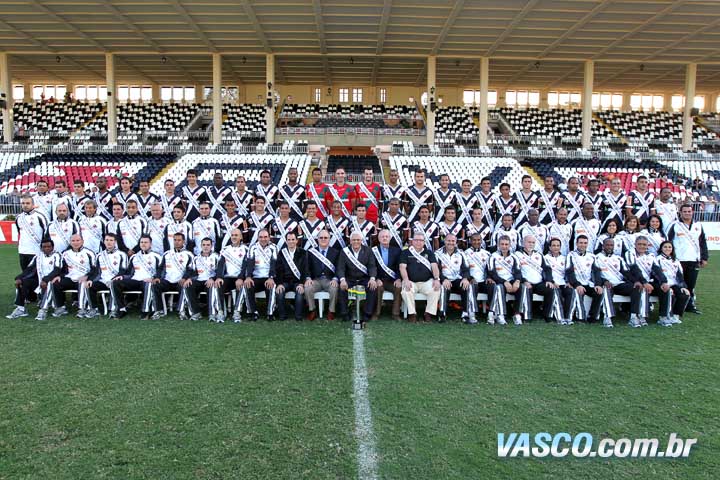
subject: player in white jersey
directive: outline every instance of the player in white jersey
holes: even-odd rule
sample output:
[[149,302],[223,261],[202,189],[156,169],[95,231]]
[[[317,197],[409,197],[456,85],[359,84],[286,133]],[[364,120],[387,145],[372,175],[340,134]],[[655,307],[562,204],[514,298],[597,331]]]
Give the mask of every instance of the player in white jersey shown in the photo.
[[186,242],[184,248],[191,250],[194,248],[192,237],[192,226],[185,218],[185,212],[184,208],[181,204],[174,207],[172,211],[172,221],[167,224],[164,231],[163,242],[163,250],[166,251],[172,247],[173,243],[173,238],[176,233],[183,233]]
[[16,217],[15,222],[19,236],[18,241],[18,250],[21,270],[25,270],[37,254],[41,253],[40,245],[48,224],[47,218],[41,211],[35,208],[33,200],[30,195],[25,194],[20,197],[21,208],[22,210]]
[[36,193],[32,194],[34,208],[44,215],[48,221],[53,217],[53,213],[52,209],[53,205],[54,193],[49,188],[47,181],[43,180],[38,180],[36,183]]
[[539,211],[533,207],[527,213],[526,220],[518,229],[518,234],[521,239],[523,239],[528,236],[533,236],[535,239],[535,243],[534,250],[542,255],[545,252],[549,235],[548,227],[540,223],[539,222]]
[[519,244],[521,243],[519,235],[517,231],[513,226],[514,218],[512,214],[504,214],[501,219],[501,223],[491,235],[491,249],[497,251],[498,247],[498,239],[503,236],[508,237],[510,241],[510,251],[511,253],[517,250]]
[[624,241],[621,235],[618,234],[621,232],[621,224],[617,218],[610,218],[604,225],[600,233],[597,238],[595,251],[592,253],[596,254],[602,252],[602,246],[606,238],[607,239],[612,239],[614,243],[614,254],[623,256],[626,250]]
[[167,226],[171,223],[171,219],[164,215],[161,203],[155,201],[150,208],[150,216],[147,220],[147,234],[151,236],[152,240],[152,250],[161,255],[167,250],[164,247],[166,230]]
[[224,205],[224,210],[219,221],[223,237],[219,249],[220,250],[225,246],[230,243],[230,232],[235,229],[246,230],[247,228],[245,217],[237,212],[236,202],[232,196],[227,196]]
[[199,294],[203,292],[207,294],[207,299],[208,317],[210,322],[224,323],[225,317],[224,300],[222,292],[222,279],[218,279],[218,265],[221,259],[220,254],[214,252],[211,239],[203,239],[201,242],[201,253],[194,258],[193,267],[194,274],[189,283],[185,288],[191,307],[191,317],[197,312],[199,312],[198,301]]
[[658,255],[660,244],[667,239],[662,218],[658,214],[654,214],[649,217],[647,227],[639,233],[648,239],[648,251],[654,255]]
[[669,326],[682,323],[681,318],[690,299],[690,292],[685,282],[681,262],[676,258],[673,243],[665,240],[661,245],[655,261],[657,267],[654,271],[657,284],[660,307],[658,326]]
[[122,280],[122,275],[127,272],[129,265],[129,260],[127,254],[118,248],[118,240],[116,235],[111,233],[106,233],[103,240],[104,250],[100,251],[95,257],[94,267],[86,283],[88,290],[89,307],[85,312],[85,318],[94,318],[99,315],[97,297],[98,293],[102,291],[110,291],[110,300],[109,313],[115,312],[117,316],[119,306],[113,293],[112,282],[118,280]]
[[230,243],[223,248],[220,253],[220,258],[217,266],[216,277],[218,286],[222,288],[223,295],[231,292],[234,296],[233,323],[240,323],[245,294],[244,281],[245,260],[247,255],[247,248],[242,242],[242,233],[239,229],[231,230],[230,239]]
[[189,251],[184,248],[186,241],[182,233],[176,233],[173,238],[173,249],[169,250],[162,255],[162,261],[159,270],[158,276],[160,280],[157,285],[157,289],[160,294],[167,292],[178,292],[177,310],[182,320],[187,319],[186,310],[188,310],[190,315],[190,319],[197,320],[201,319],[201,314],[195,303],[193,302],[194,296],[192,292],[188,292],[192,283],[191,279],[193,275],[194,259],[194,255]]
[[65,307],[65,292],[69,290],[77,291],[79,310],[76,317],[80,318],[84,318],[87,307],[88,296],[85,284],[94,264],[95,254],[83,246],[83,239],[79,234],[75,234],[70,238],[71,247],[62,253],[63,259],[63,267],[60,280],[52,285],[55,296],[55,309],[53,316],[60,316],[69,313]]
[[84,214],[81,214],[77,219],[80,229],[80,234],[83,238],[84,246],[96,254],[102,249],[103,237],[106,231],[107,220],[97,213],[97,204],[95,200],[88,200],[84,205]]
[[245,261],[244,275],[245,280],[244,284],[246,291],[246,303],[248,311],[252,316],[252,321],[256,321],[260,318],[256,306],[255,295],[256,291],[265,291],[267,302],[267,317],[269,321],[274,320],[275,300],[275,285],[277,250],[274,244],[270,243],[269,231],[263,229],[258,232],[258,241],[249,248]]
[[56,251],[61,253],[70,247],[70,240],[72,236],[80,233],[80,228],[78,224],[75,220],[69,219],[69,209],[66,204],[62,203],[57,206],[55,214],[55,220],[49,222],[45,238],[49,237],[54,242]]
[[567,287],[565,267],[566,269],[566,256],[561,254],[562,243],[560,239],[556,238],[551,238],[548,243],[548,248],[549,252],[544,256],[545,262],[550,271],[549,285],[548,286],[552,291],[552,300],[549,306],[546,305],[549,311],[550,318],[554,318],[559,325],[571,325],[573,322],[567,318],[564,307],[570,300],[572,289]]
[[152,250],[152,240],[150,236],[143,234],[139,242],[139,250],[129,258],[129,270],[120,280],[112,282],[112,287],[116,290],[114,294],[118,302],[118,311],[111,313],[110,317],[122,317],[126,309],[123,293],[129,291],[142,291],[141,319],[149,319],[151,314],[153,319],[161,318],[164,314],[161,303],[160,295],[156,287],[160,280],[159,276],[162,257]]
[[660,192],[660,197],[655,202],[655,208],[657,215],[661,218],[664,229],[664,233],[666,233],[672,223],[678,220],[678,210],[672,195],[672,191],[667,187],[663,187]]
[[[578,321],[597,321],[600,305],[595,299],[601,297],[603,291],[601,286],[596,286],[594,282],[593,268],[596,256],[587,250],[589,242],[587,236],[581,235],[575,239],[575,249],[566,255],[566,277],[567,285],[571,290],[569,298],[565,305],[566,318],[571,324],[574,317]],[[593,302],[589,316],[584,305],[585,294],[592,298]]]
[[221,246],[222,236],[220,225],[217,219],[211,216],[211,207],[209,202],[203,202],[199,203],[199,217],[192,221],[193,233],[193,253],[196,255],[200,253],[200,241],[204,238],[209,238],[213,241],[214,249],[219,252]]
[[650,295],[655,294],[656,287],[654,283],[654,279],[657,275],[652,271],[655,269],[655,255],[648,250],[649,242],[647,237],[641,234],[636,239],[635,250],[626,252],[624,258],[630,272],[629,279],[633,284],[633,288],[640,291],[640,295],[635,297],[640,304],[634,306],[631,310],[636,313],[631,313],[629,325],[634,328],[648,325],[647,321],[650,313],[650,306],[649,299]]
[[528,235],[522,238],[523,246],[514,253],[519,267],[521,280],[520,289],[516,297],[518,305],[518,310],[521,315],[521,319],[515,319],[517,324],[521,324],[523,320],[528,321],[532,319],[532,298],[535,293],[544,297],[543,310],[545,321],[550,323],[551,317],[550,308],[553,302],[552,271],[545,261],[543,254],[535,249],[536,239],[534,235]]
[[461,316],[463,323],[476,324],[477,300],[476,295],[470,279],[470,272],[466,257],[461,250],[457,249],[457,238],[454,234],[450,234],[445,237],[445,245],[435,253],[440,271],[441,293],[438,307],[439,313],[439,322],[445,322],[447,315],[447,306],[449,302],[449,294],[455,293],[460,295],[463,308]]
[[638,314],[639,308],[640,290],[635,288],[631,281],[632,277],[626,262],[622,257],[614,254],[614,241],[606,239],[603,245],[603,252],[595,256],[595,261],[593,265],[594,284],[602,289],[601,296],[593,299],[593,305],[590,312],[598,312],[602,306],[603,318],[603,327],[612,328],[615,311],[613,301],[613,295],[630,296],[632,301],[631,308],[631,313]]
[[[41,242],[41,253],[36,254],[25,268],[15,279],[16,294],[15,299],[15,309],[6,318],[14,319],[29,316],[25,304],[33,292],[41,294],[40,305],[46,304],[47,309],[53,304],[52,290],[47,288],[52,280],[60,277],[62,266],[62,257],[60,253],[54,252],[54,245],[51,239],[46,239]],[[37,320],[45,320],[46,314],[38,316]]]
[[570,251],[570,243],[572,236],[573,229],[571,224],[567,221],[568,213],[565,208],[559,208],[555,216],[555,220],[550,223],[548,227],[549,232],[548,234],[550,238],[558,238],[561,242],[561,254],[566,256]]
[[[510,245],[511,241],[509,237],[502,235],[497,240],[498,249],[490,257],[488,264],[488,282],[491,286],[490,299],[490,310],[488,314],[488,324],[494,324],[496,320],[499,325],[506,325],[507,304],[506,293],[518,293],[521,283],[521,276],[519,266],[517,260],[512,254]],[[516,324],[521,324],[521,317],[519,312],[516,312],[513,319]]]
[[697,314],[701,313],[696,304],[695,289],[700,268],[706,268],[709,258],[706,235],[701,223],[693,221],[693,209],[692,205],[687,204],[680,207],[680,220],[672,224],[668,231],[668,238],[673,244],[677,258],[681,262],[687,287],[691,294],[691,299],[687,306],[686,311]]
[[121,242],[119,247],[131,257],[140,250],[139,243],[142,236],[147,234],[147,219],[143,215],[139,214],[137,201],[133,200],[129,200],[126,204],[126,209],[127,215],[118,222],[117,228]]
[[594,216],[594,209],[591,203],[587,202],[582,205],[581,215],[572,222],[573,230],[573,236],[571,240],[571,249],[574,249],[574,238],[583,235],[587,237],[589,242],[588,247],[589,251],[594,251],[597,243],[597,238],[600,232],[601,222]]

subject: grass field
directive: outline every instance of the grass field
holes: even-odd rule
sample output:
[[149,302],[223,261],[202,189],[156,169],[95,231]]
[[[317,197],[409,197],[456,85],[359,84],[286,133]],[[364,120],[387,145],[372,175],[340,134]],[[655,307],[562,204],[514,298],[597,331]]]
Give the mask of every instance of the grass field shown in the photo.
[[[212,324],[177,320],[141,321],[137,318],[84,320],[68,317],[40,323],[30,319],[0,320],[0,479],[81,479],[92,478],[192,479],[263,478],[353,479],[358,476],[353,397],[353,340],[347,325],[335,322]],[[401,479],[490,478],[534,479],[541,478],[718,478],[720,474],[720,376],[718,372],[720,337],[718,285],[720,254],[701,275],[699,295],[703,316],[688,315],[684,324],[666,330],[655,326],[635,330],[622,325],[610,330],[584,325],[562,328],[537,322],[520,328],[459,325],[411,325],[382,320],[365,330],[365,347],[379,478]],[[497,459],[497,432],[589,432],[598,437],[666,437],[671,432],[699,439],[688,460]],[[1,247],[3,314],[10,311],[17,260],[13,247]]]

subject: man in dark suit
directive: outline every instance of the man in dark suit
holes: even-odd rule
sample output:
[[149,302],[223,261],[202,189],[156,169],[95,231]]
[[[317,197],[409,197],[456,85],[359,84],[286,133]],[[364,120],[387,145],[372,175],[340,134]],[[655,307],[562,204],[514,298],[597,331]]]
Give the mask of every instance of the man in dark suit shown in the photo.
[[286,320],[286,316],[285,297],[287,292],[295,292],[294,307],[295,321],[302,321],[304,291],[304,283],[310,279],[307,262],[307,255],[305,250],[297,247],[298,240],[295,232],[288,232],[285,236],[285,241],[286,247],[282,249],[278,255],[276,267],[276,296],[278,304],[278,312],[280,320]]
[[340,306],[340,314],[344,319],[349,320],[348,311],[348,290],[356,286],[361,286],[365,288],[366,294],[363,317],[359,320],[364,323],[369,319],[374,312],[375,307],[377,266],[372,252],[368,246],[362,245],[363,235],[355,230],[350,236],[350,246],[342,249],[337,269],[337,275],[340,280],[340,290],[339,294]]
[[308,248],[307,255],[310,279],[305,281],[305,296],[309,311],[308,316],[308,320],[312,321],[316,318],[315,303],[314,295],[319,292],[327,292],[329,295],[329,303],[327,319],[331,321],[334,320],[339,282],[336,272],[336,268],[340,251],[330,247],[330,233],[326,230],[321,230],[317,235],[318,248],[312,247]]
[[376,281],[377,291],[376,298],[377,298],[375,311],[372,320],[376,320],[381,313],[383,296],[384,291],[388,291],[393,292],[393,297],[392,316],[394,320],[400,320],[401,288],[402,284],[399,273],[399,261],[401,253],[401,249],[390,245],[391,233],[387,230],[381,230],[378,234],[378,239],[379,245],[371,248],[377,265],[377,277]]

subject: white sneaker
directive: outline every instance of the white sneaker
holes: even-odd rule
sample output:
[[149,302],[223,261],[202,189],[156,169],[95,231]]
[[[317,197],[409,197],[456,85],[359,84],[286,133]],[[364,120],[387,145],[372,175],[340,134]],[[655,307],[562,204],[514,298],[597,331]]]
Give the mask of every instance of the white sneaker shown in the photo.
[[467,323],[470,324],[474,325],[478,323],[477,319],[474,314],[467,319]]
[[188,316],[185,312],[184,310],[179,313],[179,319],[182,320],[188,320],[189,317]]
[[671,327],[673,323],[671,319],[667,317],[660,317],[658,320],[657,324],[660,326],[665,327]]
[[232,318],[234,323],[241,323],[242,321],[242,317],[241,312],[237,311],[233,313],[233,317]]
[[86,318],[86,314],[87,314],[85,309],[79,309],[76,315],[77,318]]
[[498,315],[497,318],[497,323],[500,325],[507,325],[507,323],[503,315]]
[[157,320],[165,316],[165,313],[161,311],[157,311],[156,313],[155,311],[151,318],[153,320]]
[[573,325],[574,323],[571,318],[569,318],[565,320],[565,324],[568,325]]
[[492,325],[496,324],[495,323],[495,314],[492,312],[488,312],[487,320],[487,324]]
[[28,316],[27,310],[23,307],[19,306],[16,306],[14,310],[8,315],[6,315],[6,318],[11,319],[19,318]]
[[198,313],[191,315],[190,319],[193,321],[197,321],[201,319],[202,317],[201,313]]
[[642,326],[641,322],[636,314],[631,314],[630,319],[628,325],[633,328],[638,328]]
[[35,319],[39,321],[43,321],[47,319],[47,309],[39,309],[37,315]]
[[611,318],[604,318],[603,323],[603,327],[608,328],[613,328],[614,326]]
[[67,308],[65,306],[61,306],[63,307],[56,308],[53,313],[52,316],[56,318],[63,316],[68,314]]
[[564,319],[556,319],[556,323],[559,325],[566,325],[566,320]]
[[513,317],[513,321],[515,325],[522,325],[523,323],[522,318],[520,314],[515,314]]
[[223,315],[218,315],[215,317],[215,321],[218,323],[224,323],[225,321],[225,316]]
[[99,312],[97,308],[90,308],[86,310],[85,311],[85,318],[89,318],[87,319],[99,317]]
[[682,320],[680,318],[677,314],[674,314],[670,319],[673,324],[682,324]]

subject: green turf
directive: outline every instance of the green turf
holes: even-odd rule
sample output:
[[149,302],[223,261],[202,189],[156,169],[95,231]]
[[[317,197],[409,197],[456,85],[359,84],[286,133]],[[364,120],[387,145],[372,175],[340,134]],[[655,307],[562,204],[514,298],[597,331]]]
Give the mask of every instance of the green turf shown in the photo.
[[[65,318],[45,321],[0,319],[0,479],[34,478],[61,479],[108,478],[195,479],[218,478],[355,478],[357,473],[352,388],[352,340],[346,324],[321,322],[252,323],[215,325],[167,319],[146,322],[131,316],[119,321]],[[720,256],[713,256],[711,267],[700,275],[701,317],[687,315],[685,324],[665,330],[655,326],[639,330],[580,325],[564,328],[537,323],[520,328],[459,325],[411,325],[382,320],[365,331],[370,394],[381,479],[499,478],[717,478],[720,473],[720,424],[718,359],[720,302],[712,296],[720,276]],[[614,437],[664,437],[671,432],[699,439],[689,460],[499,460],[496,455],[498,431],[583,431]],[[3,312],[9,312],[17,260],[13,247],[1,247],[0,256],[7,274],[0,278]]]

